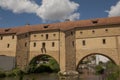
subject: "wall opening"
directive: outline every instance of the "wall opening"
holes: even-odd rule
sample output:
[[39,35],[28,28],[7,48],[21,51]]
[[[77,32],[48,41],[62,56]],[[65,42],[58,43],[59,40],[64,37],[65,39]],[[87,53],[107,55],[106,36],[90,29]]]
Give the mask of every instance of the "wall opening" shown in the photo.
[[53,41],[52,43],[52,47],[55,47],[55,43]]
[[46,45],[44,41],[42,44],[42,48],[45,48]]
[[48,34],[46,34],[46,39],[48,39]]
[[36,47],[36,43],[34,41],[34,47]]
[[106,39],[104,39],[102,40],[103,44],[106,44]]
[[86,45],[86,41],[84,39],[82,42],[83,47],[84,46]]
[[7,48],[11,47],[10,46],[10,44],[7,44]]
[[0,40],[3,40],[3,36],[2,37],[1,35]]
[[59,65],[56,60],[52,57],[48,55],[44,55],[46,54],[42,55],[39,55],[35,57],[30,61],[29,66],[28,72],[31,73],[41,73],[46,72],[51,73],[60,71]]
[[89,55],[88,55],[84,57],[80,60],[78,65],[77,66],[77,71],[81,74],[85,75],[85,74],[89,75],[93,75],[100,74],[100,75],[107,74],[115,67],[117,67],[116,63],[110,58],[108,56],[101,54],[91,54]]

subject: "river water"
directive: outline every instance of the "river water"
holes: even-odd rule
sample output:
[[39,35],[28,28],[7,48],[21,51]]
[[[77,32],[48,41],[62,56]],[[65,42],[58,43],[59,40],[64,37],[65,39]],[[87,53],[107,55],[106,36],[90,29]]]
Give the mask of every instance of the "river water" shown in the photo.
[[[61,77],[63,78],[57,76],[59,75],[56,74],[49,74],[45,73],[43,74],[35,74],[25,75],[23,78],[23,80],[82,80],[80,79],[72,77],[74,76],[66,77]],[[5,78],[0,78],[0,80],[20,80],[20,77],[7,77]]]

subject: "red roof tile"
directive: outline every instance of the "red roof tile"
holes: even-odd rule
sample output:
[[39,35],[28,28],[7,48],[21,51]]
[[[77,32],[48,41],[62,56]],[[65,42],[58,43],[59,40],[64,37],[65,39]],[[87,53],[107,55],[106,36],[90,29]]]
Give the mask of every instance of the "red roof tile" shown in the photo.
[[40,31],[53,30],[57,29],[64,30],[64,31],[67,30],[72,29],[78,27],[89,27],[101,25],[109,25],[116,24],[120,24],[120,16],[116,17],[104,18],[93,19],[87,20],[71,21],[62,22],[58,23],[48,24],[32,25],[27,25],[19,27],[10,28],[4,29],[6,28],[1,28],[0,30],[0,34],[8,34],[13,33],[20,34],[28,32]]

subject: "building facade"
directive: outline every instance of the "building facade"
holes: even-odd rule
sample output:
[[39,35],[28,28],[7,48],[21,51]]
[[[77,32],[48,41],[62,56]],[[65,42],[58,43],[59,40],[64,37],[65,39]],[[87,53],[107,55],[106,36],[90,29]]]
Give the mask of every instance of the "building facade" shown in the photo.
[[[30,62],[34,57],[41,55],[48,55],[52,57],[57,61],[60,66],[60,69],[62,72],[67,71],[75,71],[81,60],[82,60],[87,56],[95,54],[99,54],[107,57],[113,61],[118,65],[120,65],[120,17],[112,17],[110,18],[102,18],[86,20],[74,21],[69,21],[58,23],[49,24],[31,25],[27,25],[19,27],[9,28],[5,28],[0,29],[0,58],[4,56],[8,57],[12,57],[11,62],[13,66],[16,66],[22,69],[24,69]],[[1,60],[0,65],[2,61],[3,62],[4,59]]]

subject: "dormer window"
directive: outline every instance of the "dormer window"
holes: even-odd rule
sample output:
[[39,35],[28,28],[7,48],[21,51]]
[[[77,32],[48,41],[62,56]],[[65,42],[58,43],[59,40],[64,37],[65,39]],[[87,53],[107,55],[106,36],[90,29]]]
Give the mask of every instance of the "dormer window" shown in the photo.
[[4,32],[7,32],[11,29],[9,28],[4,30],[6,31]]
[[49,25],[45,25],[47,26],[44,26],[44,28],[48,28]]
[[93,25],[94,24],[97,24],[98,22],[97,18],[96,20],[92,20]]

